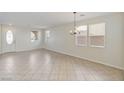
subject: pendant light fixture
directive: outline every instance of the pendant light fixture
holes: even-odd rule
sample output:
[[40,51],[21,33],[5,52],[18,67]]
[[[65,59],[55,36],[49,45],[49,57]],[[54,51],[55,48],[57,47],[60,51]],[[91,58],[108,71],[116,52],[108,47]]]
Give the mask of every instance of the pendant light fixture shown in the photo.
[[79,34],[81,33],[77,30],[76,23],[76,13],[78,12],[73,12],[74,16],[74,26],[73,30],[70,31],[70,32],[71,35],[75,35],[79,33]]

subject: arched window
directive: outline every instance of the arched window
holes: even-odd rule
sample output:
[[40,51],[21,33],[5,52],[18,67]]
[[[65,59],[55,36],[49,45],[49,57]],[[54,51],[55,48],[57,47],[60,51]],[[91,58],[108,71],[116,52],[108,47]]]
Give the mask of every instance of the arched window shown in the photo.
[[6,33],[6,40],[7,44],[12,44],[14,40],[13,39],[13,32],[10,30],[9,29]]

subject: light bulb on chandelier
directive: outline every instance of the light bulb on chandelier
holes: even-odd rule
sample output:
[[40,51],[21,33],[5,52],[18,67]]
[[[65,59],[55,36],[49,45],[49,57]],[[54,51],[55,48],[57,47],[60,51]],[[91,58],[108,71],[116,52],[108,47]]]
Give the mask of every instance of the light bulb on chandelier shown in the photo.
[[80,34],[80,31],[77,30],[76,23],[76,12],[73,12],[74,16],[74,29],[70,31],[70,34],[73,35]]

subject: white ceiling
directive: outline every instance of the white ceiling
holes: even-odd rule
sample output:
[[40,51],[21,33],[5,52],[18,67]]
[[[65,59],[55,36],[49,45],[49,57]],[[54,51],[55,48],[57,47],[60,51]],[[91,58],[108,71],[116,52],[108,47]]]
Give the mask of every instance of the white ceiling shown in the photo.
[[[55,26],[67,23],[73,22],[73,13],[71,12],[0,12],[0,23],[3,24],[9,24],[16,25],[25,26],[29,26],[33,28],[45,28],[53,26]],[[100,12],[78,12],[77,15],[77,20],[82,20],[95,17],[100,16],[111,14],[112,13]],[[86,15],[84,16],[80,16],[81,14]]]

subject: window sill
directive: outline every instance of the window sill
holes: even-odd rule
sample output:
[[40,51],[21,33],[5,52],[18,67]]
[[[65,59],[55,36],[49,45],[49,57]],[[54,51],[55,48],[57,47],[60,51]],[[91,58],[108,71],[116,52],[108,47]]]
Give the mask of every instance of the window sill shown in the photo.
[[88,47],[95,48],[105,48],[105,46],[99,46],[91,45]]
[[78,47],[87,47],[87,45],[75,45]]

